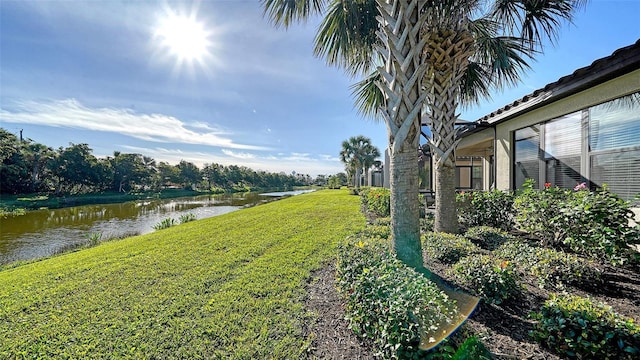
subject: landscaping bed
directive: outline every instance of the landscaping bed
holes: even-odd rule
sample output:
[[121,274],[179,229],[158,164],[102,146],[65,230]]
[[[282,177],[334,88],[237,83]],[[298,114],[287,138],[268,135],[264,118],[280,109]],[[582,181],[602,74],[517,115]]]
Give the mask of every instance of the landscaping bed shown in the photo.
[[466,358],[527,359],[636,359],[640,353],[640,327],[637,323],[640,312],[640,255],[633,249],[640,241],[640,228],[629,221],[632,217],[628,203],[604,189],[592,192],[582,183],[572,190],[559,189],[546,184],[544,190],[534,190],[532,184],[516,194],[497,191],[458,196],[462,233],[457,235],[431,232],[433,220],[428,214],[421,222],[424,262],[427,268],[451,287],[481,297],[481,302],[467,322],[433,352],[417,351],[415,323],[434,314],[433,305],[447,306],[434,299],[428,306],[407,304],[408,319],[390,305],[404,302],[403,292],[415,290],[396,277],[397,271],[422,282],[394,262],[390,244],[389,218],[384,218],[387,209],[388,189],[362,190],[362,203],[370,223],[365,231],[344,242],[339,253],[336,285],[343,301],[333,306],[342,308],[351,328],[361,335],[365,346],[371,349],[371,355],[387,358],[457,359],[470,340],[474,347],[466,347]]

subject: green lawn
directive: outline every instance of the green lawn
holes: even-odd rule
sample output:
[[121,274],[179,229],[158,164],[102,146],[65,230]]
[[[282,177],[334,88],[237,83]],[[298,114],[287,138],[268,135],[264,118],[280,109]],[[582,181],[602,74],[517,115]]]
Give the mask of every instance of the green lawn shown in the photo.
[[119,241],[6,270],[0,272],[0,358],[180,358],[295,359],[303,357],[310,340],[302,335],[303,324],[312,316],[303,309],[304,288],[312,270],[335,258],[338,240],[365,227],[365,220],[359,210],[359,197],[350,195],[344,190],[325,190],[289,198],[275,202]]

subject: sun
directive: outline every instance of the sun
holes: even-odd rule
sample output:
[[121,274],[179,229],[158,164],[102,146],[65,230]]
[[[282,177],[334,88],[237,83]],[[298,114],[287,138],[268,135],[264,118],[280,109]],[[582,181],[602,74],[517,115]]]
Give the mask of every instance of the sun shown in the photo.
[[166,11],[158,20],[153,33],[153,37],[156,48],[160,50],[161,57],[175,60],[175,69],[179,69],[186,66],[193,70],[196,65],[206,69],[207,63],[212,57],[211,50],[213,45],[211,40],[212,32],[208,30],[205,24],[197,19],[195,11],[189,15],[185,15],[171,11]]

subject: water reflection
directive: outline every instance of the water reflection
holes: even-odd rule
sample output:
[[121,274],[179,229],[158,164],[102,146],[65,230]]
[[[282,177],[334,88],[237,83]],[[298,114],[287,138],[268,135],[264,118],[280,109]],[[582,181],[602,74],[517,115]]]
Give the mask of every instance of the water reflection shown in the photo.
[[90,205],[58,209],[47,209],[31,211],[25,215],[7,219],[0,219],[0,264],[49,256],[62,248],[84,243],[91,233],[102,233],[102,238],[113,238],[135,233],[142,234],[154,231],[153,226],[168,217],[178,219],[181,215],[192,213],[199,219],[223,214],[265,201],[271,197],[254,193],[227,195],[213,195],[159,200],[155,199],[143,200],[117,204]]

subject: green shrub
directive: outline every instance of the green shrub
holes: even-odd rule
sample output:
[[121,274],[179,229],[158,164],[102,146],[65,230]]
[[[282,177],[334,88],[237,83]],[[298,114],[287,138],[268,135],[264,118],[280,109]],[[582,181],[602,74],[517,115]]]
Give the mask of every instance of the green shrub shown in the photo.
[[391,224],[391,218],[389,217],[381,217],[374,219],[372,225],[383,225],[390,226]]
[[540,239],[543,245],[556,244],[560,243],[562,234],[556,230],[560,230],[558,222],[560,214],[561,204],[565,203],[566,192],[561,189],[545,184],[545,189],[540,191],[534,188],[535,181],[528,179],[523,186],[523,188],[515,197],[513,206],[516,216],[516,226],[520,229],[536,236]]
[[505,300],[512,298],[520,293],[520,287],[515,267],[511,262],[494,258],[488,255],[475,255],[463,258],[453,266],[450,273],[464,285],[468,287],[478,295],[486,299],[487,301],[499,304]]
[[390,190],[385,188],[367,188],[360,191],[361,200],[364,207],[367,211],[379,217],[390,217]]
[[485,226],[477,226],[468,229],[465,233],[465,237],[471,240],[476,244],[482,248],[488,250],[493,251],[501,245],[508,241],[514,238],[505,232],[493,227]]
[[434,214],[432,213],[426,213],[424,217],[420,219],[420,226],[421,232],[432,232],[434,228],[435,218]]
[[423,251],[428,258],[435,259],[446,264],[451,264],[456,262],[463,257],[480,251],[480,249],[469,240],[459,235],[444,233],[429,232],[422,235],[422,239]]
[[519,228],[539,237],[544,245],[566,246],[575,252],[589,256],[595,259],[602,259],[614,265],[622,264],[632,258],[633,253],[629,245],[640,244],[640,226],[630,227],[630,221],[633,217],[633,213],[630,209],[629,203],[608,191],[606,187],[596,192],[590,192],[580,185],[574,190],[564,190],[547,185],[544,191],[533,190],[533,182],[526,182],[524,190],[515,198],[514,207],[517,213],[516,217]]
[[556,289],[564,289],[569,284],[577,286],[581,286],[597,284],[601,281],[601,272],[593,266],[590,262],[575,255],[566,253],[548,248],[541,248],[535,247],[523,242],[511,241],[500,246],[494,253],[498,257],[512,261],[521,272],[535,277],[540,288],[549,287]]
[[388,239],[391,235],[391,230],[390,226],[386,225],[367,225],[363,233],[364,236],[377,238]]
[[88,245],[91,246],[96,246],[100,241],[102,237],[102,233],[100,232],[93,232],[87,235]]
[[497,190],[491,191],[461,193],[457,195],[456,199],[458,207],[458,213],[461,223],[470,226],[489,226],[509,231],[514,227],[513,209],[514,195],[509,192],[505,192]]
[[544,248],[536,250],[535,257],[537,261],[529,265],[530,272],[536,279],[540,288],[547,286],[557,289],[564,289],[566,284],[578,286],[592,285],[600,282],[601,276],[601,272],[596,269],[587,261],[577,256],[552,249]]
[[390,249],[390,241],[378,238],[353,237],[340,245],[337,269],[337,282],[339,290],[346,298],[346,317],[349,321],[351,329],[357,334],[372,341],[376,355],[385,358],[418,358],[425,354],[418,349],[423,330],[434,330],[451,321],[455,314],[455,303],[442,293],[434,283],[396,259]]
[[564,296],[552,295],[542,307],[540,312],[530,314],[537,322],[531,334],[533,338],[560,353],[572,358],[597,359],[637,359],[640,353],[640,327],[634,323],[632,319],[627,319],[615,313],[611,307],[605,304],[576,296]]
[[168,218],[164,219],[160,222],[154,225],[153,228],[156,230],[160,230],[168,228],[173,226],[177,224],[176,220],[172,218]]
[[603,258],[614,266],[630,260],[632,253],[628,245],[640,244],[640,226],[630,227],[630,221],[635,216],[630,209],[630,204],[605,188],[596,192],[590,192],[585,190],[573,191],[567,202],[561,209],[561,221],[557,221],[565,230],[565,235],[562,242],[576,252],[595,258]]

